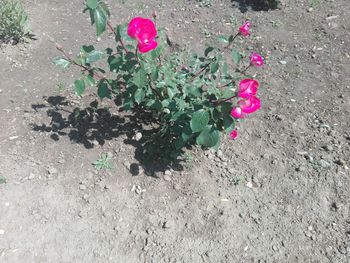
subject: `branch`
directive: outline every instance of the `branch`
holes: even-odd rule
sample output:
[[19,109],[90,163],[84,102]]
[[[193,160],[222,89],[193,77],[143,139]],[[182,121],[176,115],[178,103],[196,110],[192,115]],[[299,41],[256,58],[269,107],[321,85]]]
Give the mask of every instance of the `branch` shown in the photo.
[[[118,37],[118,36],[113,27],[111,23],[109,22],[111,21],[107,21],[108,28],[112,31],[116,38]],[[119,38],[119,41],[122,47],[127,54],[129,52],[126,48],[121,38]]]
[[63,49],[63,47],[56,43],[56,49],[60,51],[69,62],[81,68],[82,68],[83,71],[87,71],[94,76],[100,80],[102,80],[106,79],[106,77],[96,72],[92,69],[78,63]]

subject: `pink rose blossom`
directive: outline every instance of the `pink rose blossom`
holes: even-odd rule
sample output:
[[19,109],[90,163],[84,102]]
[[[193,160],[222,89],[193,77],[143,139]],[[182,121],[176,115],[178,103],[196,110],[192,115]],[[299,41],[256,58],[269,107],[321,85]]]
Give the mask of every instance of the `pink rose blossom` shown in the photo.
[[256,97],[254,96],[252,96],[247,99],[243,99],[237,102],[238,105],[241,109],[243,113],[249,114],[254,112],[260,109],[261,108],[261,104],[260,100]]
[[251,96],[255,96],[259,87],[259,82],[255,80],[251,79],[243,79],[239,84],[238,97],[243,98],[250,98]]
[[141,53],[145,53],[150,51],[156,48],[158,44],[155,40],[155,38],[157,35],[157,31],[154,22],[150,19],[139,17],[134,17],[130,22],[128,26],[128,35],[132,38],[137,40],[138,42],[138,48]]
[[251,64],[256,65],[254,66],[260,67],[264,65],[264,61],[263,57],[259,54],[255,52],[253,52],[250,56],[250,60]]
[[247,21],[239,28],[239,32],[244,36],[249,36],[250,34],[249,30],[251,26],[251,23],[248,21]]
[[232,117],[238,119],[244,118],[247,115],[243,113],[240,107],[236,107],[232,109],[231,114]]
[[237,138],[238,137],[238,133],[237,130],[234,130],[230,132],[230,136],[232,140],[233,138],[233,140]]
[[231,111],[231,115],[233,118],[240,119],[244,118],[249,114],[253,113],[261,108],[261,104],[260,99],[259,100],[256,96],[252,96],[246,99],[242,99],[237,102],[238,107],[233,108]]

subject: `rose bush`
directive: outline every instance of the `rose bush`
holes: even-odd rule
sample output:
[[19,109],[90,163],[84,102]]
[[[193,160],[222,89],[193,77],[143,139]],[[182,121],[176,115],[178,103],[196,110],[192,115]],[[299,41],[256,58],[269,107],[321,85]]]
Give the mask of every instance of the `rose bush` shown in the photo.
[[[74,82],[75,93],[80,97],[88,86],[97,86],[97,94],[100,99],[114,99],[121,102],[122,110],[146,113],[151,114],[156,131],[151,134],[143,137],[145,155],[153,158],[157,156],[169,159],[177,158],[183,151],[184,147],[196,144],[205,147],[219,148],[221,137],[229,139],[236,139],[238,135],[236,124],[240,119],[244,118],[260,109],[261,103],[257,96],[260,83],[246,72],[252,66],[262,66],[264,62],[263,58],[255,52],[249,57],[234,47],[234,41],[241,36],[246,37],[250,35],[251,22],[246,22],[238,29],[236,33],[227,37],[219,35],[218,40],[224,43],[222,47],[216,46],[207,46],[203,55],[194,54],[190,56],[178,52],[172,53],[166,49],[166,38],[161,30],[157,30],[155,21],[149,18],[135,17],[127,25],[118,25],[114,27],[109,19],[110,13],[106,4],[99,0],[87,0],[85,11],[90,14],[91,21],[96,27],[97,37],[107,30],[115,36],[116,47],[98,51],[94,46],[83,46],[76,58],[71,57],[59,44],[56,48],[63,53],[63,57],[54,59],[55,64],[66,69],[73,65],[81,68],[82,75]],[[106,69],[100,66],[102,60],[106,61]],[[249,63],[243,62],[246,57]],[[155,13],[152,19],[156,19]]]

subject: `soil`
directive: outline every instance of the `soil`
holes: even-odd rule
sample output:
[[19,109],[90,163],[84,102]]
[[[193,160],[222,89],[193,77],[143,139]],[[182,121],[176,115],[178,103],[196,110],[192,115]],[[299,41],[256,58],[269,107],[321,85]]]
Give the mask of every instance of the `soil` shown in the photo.
[[[96,40],[86,14],[82,14],[82,1],[52,0],[27,0],[25,4],[37,40],[15,46],[3,46],[0,51],[0,176],[7,179],[0,186],[0,262],[12,263],[31,262],[155,262],[197,262],[350,262],[350,66],[350,2],[346,0],[284,0],[277,10],[257,11],[244,1],[212,0],[210,7],[202,6],[196,1],[110,1],[113,24],[122,23],[137,15],[149,16],[156,8],[160,22],[166,28],[170,38],[180,46],[189,46],[196,50],[220,34],[229,34],[248,18],[254,25],[251,38],[246,43],[247,52],[253,49],[264,54],[267,64],[262,70],[251,69],[261,83],[260,95],[263,102],[263,109],[239,124],[239,139],[225,142],[218,153],[196,149],[187,152],[187,161],[180,167],[142,167],[138,153],[140,146],[137,140],[143,130],[131,122],[132,116],[121,113],[109,101],[99,102],[99,108],[111,107],[111,115],[100,109],[98,122],[85,114],[81,124],[73,123],[74,107],[85,108],[96,100],[92,89],[81,99],[74,95],[71,86],[62,91],[56,89],[59,82],[71,84],[78,71],[62,71],[52,65],[52,59],[60,54],[55,48],[56,41],[75,54],[81,45],[89,43],[102,44]],[[109,153],[114,170],[97,170],[92,164],[103,153]]]

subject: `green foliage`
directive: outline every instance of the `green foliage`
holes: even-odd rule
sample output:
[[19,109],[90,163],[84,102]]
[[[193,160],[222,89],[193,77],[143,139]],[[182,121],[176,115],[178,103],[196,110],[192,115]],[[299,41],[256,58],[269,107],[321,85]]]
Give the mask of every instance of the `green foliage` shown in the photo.
[[94,162],[93,163],[94,167],[99,170],[105,169],[114,169],[114,166],[110,163],[111,159],[111,156],[107,153],[102,153],[98,160],[97,160]]
[[[244,72],[237,69],[246,67],[247,62],[242,63],[243,59],[243,53],[234,48],[234,40],[240,35],[222,36],[217,37],[220,42],[217,46],[208,46],[205,50],[203,55],[171,52],[166,49],[166,37],[159,32],[158,48],[148,53],[142,54],[135,52],[136,44],[126,33],[127,25],[119,25],[112,27],[108,20],[109,14],[108,7],[101,0],[87,0],[85,11],[89,13],[92,24],[96,26],[96,35],[100,36],[107,28],[114,33],[116,43],[113,48],[108,48],[104,51],[96,50],[94,46],[83,46],[75,59],[71,58],[60,48],[65,57],[54,60],[54,64],[66,69],[71,65],[75,65],[81,68],[84,76],[80,76],[74,83],[74,89],[77,95],[82,95],[85,90],[86,86],[96,86],[99,99],[112,99],[121,102],[122,110],[135,112],[139,115],[147,114],[152,117],[153,132],[145,133],[142,139],[145,155],[151,159],[159,157],[167,159],[176,159],[183,151],[183,147],[195,145],[217,149],[220,145],[220,137],[224,136],[229,139],[228,135],[235,127],[235,120],[231,117],[230,112],[233,106],[231,99],[237,95],[236,87],[239,80],[247,77]],[[93,164],[99,168],[107,163],[107,156],[105,155]],[[223,53],[232,54],[227,56]],[[105,66],[101,68],[103,62]]]
[[9,43],[7,42],[17,43],[27,37],[30,37],[30,32],[28,20],[28,17],[23,7],[19,1],[15,0],[0,0],[0,43]]
[[7,181],[5,177],[1,176],[0,177],[0,184],[5,184]]

